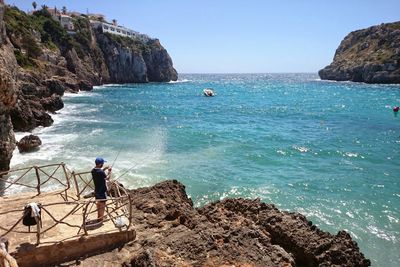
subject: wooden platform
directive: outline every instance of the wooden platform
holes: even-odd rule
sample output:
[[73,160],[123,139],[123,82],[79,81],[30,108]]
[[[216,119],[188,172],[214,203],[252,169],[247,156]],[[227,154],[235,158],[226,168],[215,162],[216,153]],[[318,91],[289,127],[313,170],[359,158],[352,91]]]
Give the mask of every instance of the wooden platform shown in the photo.
[[[9,240],[9,252],[17,258],[19,263],[25,262],[28,258],[32,260],[32,253],[41,255],[45,251],[49,251],[55,247],[63,243],[64,258],[69,259],[78,255],[88,255],[92,253],[92,250],[103,250],[108,248],[113,248],[115,244],[134,238],[135,234],[132,230],[126,228],[118,229],[110,218],[106,219],[102,225],[95,225],[87,228],[87,235],[84,235],[84,229],[82,228],[84,211],[86,208],[87,220],[93,220],[97,218],[97,213],[96,206],[93,199],[87,199],[76,201],[70,198],[66,202],[65,195],[65,191],[53,191],[36,196],[36,193],[27,193],[16,195],[0,197],[0,213],[8,212],[5,214],[0,214],[0,225],[2,228],[9,229],[21,219],[24,207],[29,203],[33,202],[42,204],[43,206],[41,213],[42,224],[40,238],[40,243],[37,247],[37,226],[30,226],[30,233],[18,233],[29,231],[29,227],[23,225],[21,220],[14,229],[14,230],[4,236]],[[107,209],[112,210],[116,208],[112,201],[110,200],[106,202],[110,205]],[[99,242],[106,237],[111,242]],[[0,235],[2,235],[7,231],[0,229]],[[82,246],[82,240],[86,240],[84,243],[89,245]],[[39,258],[45,256],[43,255],[37,259],[38,263],[42,262]],[[75,249],[78,244],[80,249]],[[118,209],[114,213],[118,214]],[[55,221],[61,221],[59,224]],[[70,195],[74,195],[72,191]],[[71,250],[74,246],[75,250]]]
[[35,247],[25,247],[16,252],[10,254],[17,260],[19,267],[44,266],[52,266],[66,262],[80,259],[103,253],[122,246],[127,243],[134,240],[136,236],[135,230],[127,230],[129,231],[116,232],[105,234],[99,234],[84,236],[50,245],[42,245]]

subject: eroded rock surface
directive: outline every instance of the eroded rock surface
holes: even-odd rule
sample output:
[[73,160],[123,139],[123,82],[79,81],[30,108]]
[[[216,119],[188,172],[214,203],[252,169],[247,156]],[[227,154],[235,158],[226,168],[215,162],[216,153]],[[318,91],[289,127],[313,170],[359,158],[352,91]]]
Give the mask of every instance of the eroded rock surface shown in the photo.
[[25,136],[17,143],[18,149],[21,152],[31,152],[39,149],[40,145],[42,144],[41,140],[38,136],[34,135],[29,135]]
[[218,202],[212,203],[201,208],[194,208],[192,202],[188,197],[182,184],[176,181],[167,181],[148,188],[143,188],[131,191],[131,195],[134,201],[134,216],[133,221],[137,234],[137,239],[117,250],[82,260],[81,265],[86,266],[264,266],[370,266],[370,261],[366,259],[359,249],[357,245],[346,232],[341,231],[334,235],[321,231],[316,227],[301,214],[280,211],[272,205],[263,203],[258,200],[240,199],[228,199]]
[[15,147],[15,139],[10,116],[10,112],[17,102],[17,89],[15,81],[17,69],[17,63],[14,55],[13,48],[8,39],[5,31],[4,16],[5,7],[3,1],[0,1],[0,172],[3,171],[8,170],[13,151]]

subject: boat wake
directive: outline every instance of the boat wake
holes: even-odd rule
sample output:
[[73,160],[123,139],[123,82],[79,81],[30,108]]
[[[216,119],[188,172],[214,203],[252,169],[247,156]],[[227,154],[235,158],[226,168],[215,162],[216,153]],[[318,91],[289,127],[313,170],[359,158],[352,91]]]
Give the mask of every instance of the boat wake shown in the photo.
[[183,83],[192,82],[192,80],[184,79],[183,80],[171,81],[167,82],[171,84],[179,83]]

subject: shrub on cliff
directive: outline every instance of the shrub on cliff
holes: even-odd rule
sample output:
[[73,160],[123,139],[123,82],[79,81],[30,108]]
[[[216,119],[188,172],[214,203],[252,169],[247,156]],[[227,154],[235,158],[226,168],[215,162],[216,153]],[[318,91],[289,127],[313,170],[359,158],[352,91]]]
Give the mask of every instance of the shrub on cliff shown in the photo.
[[84,58],[85,54],[86,53],[90,53],[91,49],[90,50],[92,39],[90,22],[87,18],[81,17],[75,17],[73,21],[76,32],[77,33],[73,36],[73,40],[72,43],[77,53],[80,58]]
[[151,49],[149,45],[144,41],[136,37],[130,38],[132,37],[128,37],[112,34],[108,32],[104,34],[106,35],[112,40],[116,42],[122,46],[122,47],[129,48],[139,53],[150,53]]
[[23,67],[26,68],[32,67],[36,65],[35,64],[31,58],[30,58],[26,55],[21,52],[22,51],[18,49],[14,49],[14,54],[16,58],[18,65]]
[[22,39],[22,46],[26,51],[27,56],[31,58],[35,58],[39,57],[42,53],[42,50],[37,43],[34,38],[30,35],[24,35]]

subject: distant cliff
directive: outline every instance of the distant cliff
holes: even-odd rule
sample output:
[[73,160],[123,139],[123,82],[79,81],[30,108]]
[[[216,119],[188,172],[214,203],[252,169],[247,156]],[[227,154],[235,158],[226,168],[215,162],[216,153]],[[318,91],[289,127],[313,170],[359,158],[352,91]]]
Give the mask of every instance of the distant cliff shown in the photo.
[[46,8],[37,11],[30,15],[25,13],[14,7],[7,6],[0,0],[0,130],[0,169],[7,169],[15,144],[13,131],[29,131],[39,126],[49,126],[54,122],[49,114],[55,112],[64,106],[61,98],[64,92],[77,92],[81,90],[91,90],[93,86],[108,83],[165,82],[177,79],[177,73],[170,57],[157,39],[135,37],[131,38],[102,33],[99,29],[92,28],[88,17],[81,15],[72,17],[75,30],[75,34],[70,34],[54,19]]
[[332,63],[318,72],[321,79],[341,81],[350,81],[372,83],[400,83],[400,22],[383,24],[352,32],[346,36],[337,49]]

